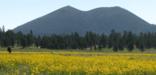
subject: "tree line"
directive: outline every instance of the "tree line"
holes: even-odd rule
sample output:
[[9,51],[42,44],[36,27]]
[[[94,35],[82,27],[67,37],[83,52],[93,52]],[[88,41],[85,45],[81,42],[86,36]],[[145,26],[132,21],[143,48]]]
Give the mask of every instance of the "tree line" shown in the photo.
[[144,51],[145,49],[156,48],[156,32],[151,32],[136,34],[127,31],[121,32],[120,33],[115,31],[116,30],[112,30],[110,34],[109,35],[103,34],[97,34],[93,32],[86,32],[85,36],[84,34],[83,36],[78,34],[77,32],[69,34],[63,35],[59,35],[53,34],[50,36],[37,36],[33,35],[33,33],[31,30],[29,34],[24,34],[21,32],[15,33],[12,31],[10,30],[6,31],[5,32],[3,28],[0,28],[0,47],[20,47],[24,48],[34,46],[40,48],[57,49],[80,49],[87,50],[85,49],[96,50],[101,50],[104,48],[109,48],[116,52],[118,51],[122,51],[122,50],[126,49],[130,51],[132,51],[135,49],[139,49],[140,51]]

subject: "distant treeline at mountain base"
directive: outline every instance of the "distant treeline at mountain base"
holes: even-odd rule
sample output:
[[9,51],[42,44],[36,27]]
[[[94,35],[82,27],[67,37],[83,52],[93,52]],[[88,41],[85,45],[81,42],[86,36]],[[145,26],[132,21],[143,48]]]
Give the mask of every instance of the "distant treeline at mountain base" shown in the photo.
[[31,33],[25,34],[21,33],[23,32],[14,33],[13,31],[9,30],[5,32],[3,29],[0,29],[0,46],[3,47],[20,47],[24,48],[33,46],[41,48],[56,49],[83,49],[100,50],[104,48],[109,48],[113,49],[114,52],[122,50],[121,51],[125,49],[125,48],[130,51],[131,51],[137,48],[138,49],[142,51],[146,50],[144,49],[156,48],[156,32],[150,32],[146,33],[134,34],[135,33],[125,31],[121,33],[121,32],[119,33],[114,30],[113,29],[109,35],[101,34],[97,34],[93,32],[85,32],[87,33],[83,36],[80,36],[79,34],[75,32],[75,33],[60,35],[52,34],[54,35],[46,36],[34,36],[32,31],[29,32]]

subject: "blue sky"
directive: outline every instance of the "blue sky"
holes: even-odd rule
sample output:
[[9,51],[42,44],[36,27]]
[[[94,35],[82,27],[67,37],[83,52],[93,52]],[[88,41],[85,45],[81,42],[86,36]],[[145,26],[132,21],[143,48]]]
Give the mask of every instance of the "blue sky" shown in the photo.
[[79,9],[82,10],[88,10],[93,9],[99,7],[106,7],[119,6],[128,10],[140,17],[144,19],[146,21],[153,24],[156,24],[156,0],[0,0],[0,26],[1,26],[5,25],[6,29],[12,29],[27,22],[44,15],[62,7],[69,5]]

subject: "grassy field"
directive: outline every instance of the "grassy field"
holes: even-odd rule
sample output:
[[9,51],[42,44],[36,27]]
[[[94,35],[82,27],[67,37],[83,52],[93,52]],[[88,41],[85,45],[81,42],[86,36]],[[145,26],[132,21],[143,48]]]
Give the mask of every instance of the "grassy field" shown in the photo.
[[111,52],[93,52],[75,51],[62,51],[42,49],[38,50],[30,50],[28,49],[27,51],[23,50],[17,50],[10,54],[8,53],[3,49],[1,49],[0,54],[0,75],[156,75],[156,54],[154,53],[148,53],[134,52],[130,53],[126,52],[119,52],[115,53]]

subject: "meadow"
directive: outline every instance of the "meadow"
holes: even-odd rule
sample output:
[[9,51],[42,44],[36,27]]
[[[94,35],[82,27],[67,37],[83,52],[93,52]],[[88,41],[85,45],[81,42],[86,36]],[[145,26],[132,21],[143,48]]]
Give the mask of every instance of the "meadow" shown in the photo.
[[155,53],[151,53],[143,52],[145,53],[137,52],[130,52],[132,53],[126,52],[115,52],[117,53],[109,52],[93,52],[73,51],[58,51],[54,50],[50,51],[51,50],[41,51],[34,50],[28,51],[21,51],[17,50],[10,54],[5,51],[1,50],[3,51],[0,51],[0,75],[156,75],[156,55]]

